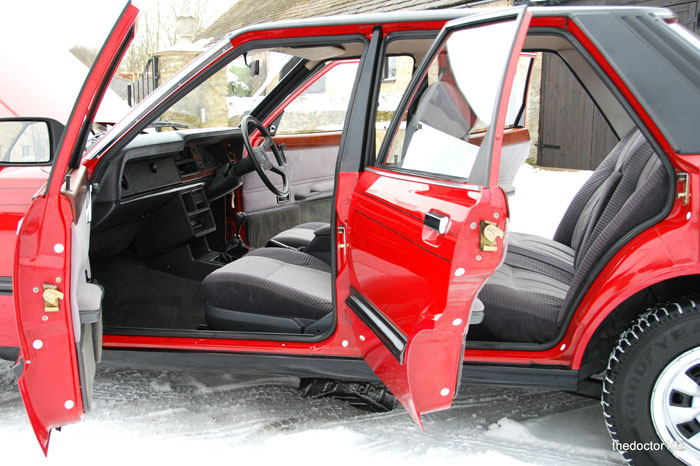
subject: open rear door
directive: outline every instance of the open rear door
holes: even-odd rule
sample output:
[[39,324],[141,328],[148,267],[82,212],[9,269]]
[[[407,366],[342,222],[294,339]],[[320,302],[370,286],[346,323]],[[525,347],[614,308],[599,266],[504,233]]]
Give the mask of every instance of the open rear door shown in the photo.
[[134,27],[138,9],[128,3],[105,43],[87,77],[63,134],[46,188],[36,195],[25,216],[18,232],[14,270],[15,307],[21,351],[17,369],[19,389],[32,426],[43,451],[47,453],[51,429],[80,420],[89,403],[95,360],[99,358],[101,288],[89,281],[89,262],[87,258],[91,209],[87,174],[80,162],[96,111],[118,65],[134,35]]
[[419,424],[421,414],[448,408],[459,387],[466,333],[473,313],[484,308],[475,296],[503,259],[508,206],[503,190],[498,187],[499,162],[509,95],[530,17],[525,7],[474,16],[448,23],[439,36],[430,53],[419,68],[389,130],[375,166],[366,168],[359,176],[350,205],[342,251],[346,251],[351,291],[346,301],[350,321],[363,357]]

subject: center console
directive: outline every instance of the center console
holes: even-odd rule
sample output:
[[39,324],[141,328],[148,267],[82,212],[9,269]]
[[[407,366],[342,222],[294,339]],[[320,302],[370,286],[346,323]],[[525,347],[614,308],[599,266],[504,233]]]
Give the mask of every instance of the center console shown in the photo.
[[208,237],[217,231],[217,224],[209,201],[201,184],[196,184],[182,189],[175,193],[167,203],[157,210],[144,218],[144,224],[135,242],[135,247],[139,256],[147,259],[149,266],[187,278],[200,279],[229,261],[222,253],[211,250]]

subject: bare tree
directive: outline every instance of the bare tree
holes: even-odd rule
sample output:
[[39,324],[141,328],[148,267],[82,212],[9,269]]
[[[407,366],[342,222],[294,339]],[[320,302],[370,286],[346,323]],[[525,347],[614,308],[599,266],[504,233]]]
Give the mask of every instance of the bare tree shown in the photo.
[[98,52],[97,49],[80,45],[75,45],[69,48],[69,50],[74,56],[89,68],[91,67],[95,60]]
[[152,8],[142,11],[139,21],[139,27],[137,34],[122,63],[122,70],[136,75],[142,72],[148,60],[158,50],[171,46],[176,42],[175,29],[176,20],[178,16],[193,16],[196,21],[196,33],[202,31],[207,25],[207,19],[208,0],[166,0],[156,2]]

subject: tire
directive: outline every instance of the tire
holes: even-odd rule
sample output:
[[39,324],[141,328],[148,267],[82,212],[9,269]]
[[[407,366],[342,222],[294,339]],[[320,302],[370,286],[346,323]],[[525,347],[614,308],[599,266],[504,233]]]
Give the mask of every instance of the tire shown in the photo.
[[605,421],[615,449],[619,451],[627,462],[638,466],[655,465],[700,465],[700,380],[700,297],[696,296],[652,307],[622,334],[610,356],[603,384],[602,404]]
[[392,410],[397,406],[398,402],[392,393],[382,384],[344,382],[335,380],[325,379],[302,379],[300,385],[300,390],[305,397],[314,398],[324,398],[328,397],[338,399],[346,402],[360,410],[368,412],[387,412]]

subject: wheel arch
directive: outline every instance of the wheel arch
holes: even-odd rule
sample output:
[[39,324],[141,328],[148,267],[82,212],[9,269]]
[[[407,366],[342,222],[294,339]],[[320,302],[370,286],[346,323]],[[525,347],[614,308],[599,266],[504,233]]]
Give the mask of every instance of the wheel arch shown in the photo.
[[634,321],[651,307],[658,303],[678,299],[697,292],[700,288],[700,273],[679,275],[661,280],[631,293],[624,300],[608,311],[603,320],[587,333],[590,337],[585,344],[585,350],[579,352],[574,356],[573,367],[579,367],[580,378],[584,379],[604,370],[611,352],[619,337]]

